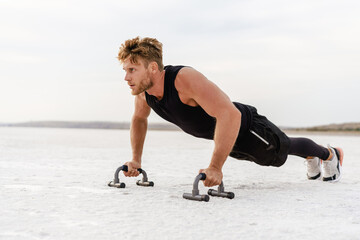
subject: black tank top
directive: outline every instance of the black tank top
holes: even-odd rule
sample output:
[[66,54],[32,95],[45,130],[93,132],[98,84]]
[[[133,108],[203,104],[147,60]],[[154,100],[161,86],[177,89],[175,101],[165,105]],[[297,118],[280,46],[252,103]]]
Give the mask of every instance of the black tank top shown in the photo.
[[[207,139],[213,139],[215,130],[216,120],[215,118],[209,115],[199,106],[194,107],[182,103],[180,99],[174,83],[176,77],[178,73],[183,66],[165,66],[164,89],[162,100],[158,100],[155,96],[148,94],[145,90],[146,100],[149,106],[160,116],[164,119],[175,124],[185,132],[194,136]],[[245,105],[235,102],[234,105],[242,112],[242,118],[241,127],[238,138],[242,135],[242,133],[249,129],[249,125],[250,121],[248,119],[251,113]]]

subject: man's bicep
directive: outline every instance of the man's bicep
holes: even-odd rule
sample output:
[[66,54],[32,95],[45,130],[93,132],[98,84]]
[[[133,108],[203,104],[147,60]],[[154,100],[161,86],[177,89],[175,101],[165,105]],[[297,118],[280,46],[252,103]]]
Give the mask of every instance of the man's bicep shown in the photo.
[[135,97],[135,108],[133,116],[135,118],[145,119],[149,116],[151,109],[148,105],[145,98],[145,93],[141,93]]

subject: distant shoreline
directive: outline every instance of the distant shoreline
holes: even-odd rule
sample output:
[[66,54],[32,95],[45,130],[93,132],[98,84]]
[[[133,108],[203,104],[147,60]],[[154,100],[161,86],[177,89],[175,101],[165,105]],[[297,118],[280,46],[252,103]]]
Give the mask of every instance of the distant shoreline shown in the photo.
[[[62,128],[85,129],[109,129],[130,130],[130,122],[114,122],[94,121],[90,122],[70,121],[29,121],[31,122],[13,123],[0,123],[0,127],[18,127],[41,128]],[[333,124],[313,127],[303,128],[290,128],[292,127],[282,128],[280,127],[283,131],[289,134],[312,134],[351,135],[360,135],[360,123],[345,123],[341,124]],[[148,123],[148,130],[178,131],[182,130],[173,124],[169,123]]]
[[[41,128],[62,128],[85,129],[108,129],[129,130],[130,128],[130,122],[111,122],[95,121],[89,122],[67,121],[29,121],[31,122],[13,123],[0,123],[0,127],[18,127]],[[149,123],[148,130],[157,130],[176,131],[181,130],[177,126],[167,123]]]
[[334,130],[324,131],[306,130],[287,129],[283,129],[284,132],[289,135],[328,135],[340,135],[345,136],[343,135],[354,136],[360,136],[360,131],[348,131]]

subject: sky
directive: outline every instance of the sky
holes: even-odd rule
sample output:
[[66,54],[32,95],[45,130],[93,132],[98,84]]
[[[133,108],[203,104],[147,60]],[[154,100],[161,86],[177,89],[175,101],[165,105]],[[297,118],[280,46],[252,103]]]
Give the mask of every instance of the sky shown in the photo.
[[[123,42],[136,36],[156,38],[163,43],[164,65],[188,65],[201,72],[228,94],[231,100],[255,106],[260,113],[279,126],[300,127],[349,122],[360,122],[360,2],[356,0],[306,0],[302,1],[266,0],[231,0],[227,1],[201,0],[173,0],[108,0],[100,1],[84,0],[62,1],[34,0],[0,0],[0,123],[46,120],[83,121],[112,121],[117,122],[130,121],[134,108],[134,99],[124,79],[125,74],[116,57],[120,46]],[[152,113],[148,122],[164,122],[161,118]]]

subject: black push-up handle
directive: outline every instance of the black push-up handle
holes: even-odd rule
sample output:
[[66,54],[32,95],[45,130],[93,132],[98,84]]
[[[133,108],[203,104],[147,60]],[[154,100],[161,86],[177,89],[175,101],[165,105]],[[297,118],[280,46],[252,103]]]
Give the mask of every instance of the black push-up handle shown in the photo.
[[[128,172],[128,166],[126,165],[122,165],[116,170],[114,176],[114,180],[108,183],[108,186],[111,187],[121,188],[125,188],[125,183],[119,181],[119,175],[120,171]],[[139,168],[137,170],[140,174],[144,175],[143,176],[142,180],[138,180],[136,183],[137,185],[142,186],[154,186],[154,184],[152,181],[148,181],[147,175],[145,171],[143,169]]]
[[233,192],[225,192],[224,189],[224,185],[222,181],[221,184],[220,184],[217,191],[213,189],[209,189],[208,191],[208,195],[205,194],[201,195],[199,193],[198,184],[200,180],[205,180],[206,178],[206,174],[204,173],[200,173],[195,179],[194,183],[193,184],[193,189],[191,194],[189,193],[184,193],[182,197],[189,200],[202,201],[208,202],[209,200],[209,196],[210,195],[213,196],[222,197],[232,199],[236,196],[235,195]]
[[233,192],[225,192],[224,185],[222,181],[221,183],[218,187],[218,190],[210,189],[208,190],[208,194],[212,196],[214,196],[226,198],[232,199],[236,196],[235,195]]
[[194,183],[193,184],[193,188],[192,193],[184,193],[182,197],[189,200],[202,201],[208,202],[209,200],[209,196],[205,194],[201,195],[199,193],[198,184],[200,180],[205,180],[206,178],[206,174],[204,173],[200,173],[195,179]]

